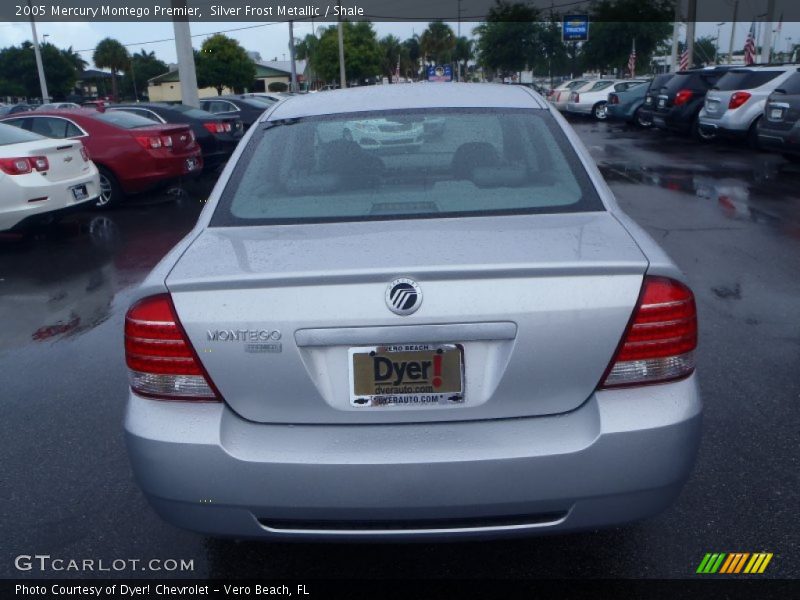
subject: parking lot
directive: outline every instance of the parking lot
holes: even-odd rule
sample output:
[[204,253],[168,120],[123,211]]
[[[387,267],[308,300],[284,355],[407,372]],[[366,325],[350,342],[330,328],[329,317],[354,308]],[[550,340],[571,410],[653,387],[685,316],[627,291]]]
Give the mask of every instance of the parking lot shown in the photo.
[[695,471],[678,502],[656,518],[621,529],[508,542],[391,545],[269,544],[210,540],[166,526],[148,507],[133,480],[124,447],[122,421],[127,383],[121,328],[132,289],[169,248],[191,228],[213,184],[213,174],[187,187],[185,195],[137,196],[115,211],[79,213],[32,237],[0,236],[0,384],[5,409],[0,431],[5,444],[2,514],[5,540],[1,576],[84,576],[88,573],[18,573],[13,564],[18,554],[46,554],[65,558],[194,560],[193,573],[118,571],[113,575],[245,577],[423,577],[467,578],[482,577],[690,577],[706,552],[774,552],[766,577],[798,577],[800,480],[797,434],[800,417],[800,277],[800,164],[733,144],[702,145],[680,137],[608,123],[574,119],[574,125],[624,209],[658,241],[686,273],[696,295],[700,321],[699,376],[706,406],[703,441]]

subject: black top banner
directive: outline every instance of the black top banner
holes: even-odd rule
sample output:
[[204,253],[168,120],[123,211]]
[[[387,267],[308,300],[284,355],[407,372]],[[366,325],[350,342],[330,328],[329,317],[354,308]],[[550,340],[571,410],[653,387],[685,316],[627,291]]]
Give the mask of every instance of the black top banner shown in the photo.
[[[345,0],[340,3],[328,0],[33,0],[1,0],[0,5],[0,21],[25,21],[31,18],[44,22],[85,21],[158,21],[185,20],[196,22],[328,21],[347,20],[391,21],[483,21],[498,0]],[[680,4],[680,17],[687,19],[688,0],[505,0],[507,4],[519,3],[538,9],[543,20],[552,16],[587,14],[595,20],[634,21],[673,21],[676,1]],[[697,0],[695,21],[715,22],[733,20],[733,9],[731,0]],[[767,9],[767,0],[753,0],[739,3],[737,21],[741,23],[762,20]],[[800,21],[800,0],[775,0],[774,20]],[[599,4],[606,6],[600,17],[593,7]]]

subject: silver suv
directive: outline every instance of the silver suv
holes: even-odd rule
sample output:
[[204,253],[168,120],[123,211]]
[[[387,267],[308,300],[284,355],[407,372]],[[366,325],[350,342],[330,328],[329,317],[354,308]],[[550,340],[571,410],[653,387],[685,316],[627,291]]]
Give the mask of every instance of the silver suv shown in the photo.
[[758,119],[762,117],[767,97],[794,73],[798,71],[798,65],[765,65],[738,68],[727,72],[707,94],[704,106],[699,115],[699,126],[702,132],[710,136],[723,135],[734,137],[746,137],[754,148],[758,143],[756,127]]

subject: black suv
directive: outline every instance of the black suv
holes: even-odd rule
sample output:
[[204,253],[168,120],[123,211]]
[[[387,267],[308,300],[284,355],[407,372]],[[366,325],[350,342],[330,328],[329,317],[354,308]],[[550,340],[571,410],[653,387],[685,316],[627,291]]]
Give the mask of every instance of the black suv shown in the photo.
[[765,149],[775,150],[783,153],[793,160],[797,160],[800,155],[800,71],[789,77],[780,87],[772,92],[765,103],[764,117],[758,120],[757,130],[759,145]]
[[649,85],[642,105],[638,111],[637,122],[640,126],[648,127],[652,125],[653,118],[653,114],[657,100],[657,96],[661,90],[674,75],[671,72],[666,74],[656,75]]
[[704,104],[706,94],[732,66],[718,66],[708,68],[687,70],[677,72],[658,92],[653,113],[653,124],[660,129],[676,131],[682,133],[689,133],[694,137],[702,140],[711,138],[699,130],[698,115]]

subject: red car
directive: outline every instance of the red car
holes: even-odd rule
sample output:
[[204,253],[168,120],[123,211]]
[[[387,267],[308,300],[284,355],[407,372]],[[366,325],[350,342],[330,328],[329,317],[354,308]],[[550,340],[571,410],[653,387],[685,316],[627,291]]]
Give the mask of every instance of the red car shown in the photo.
[[96,206],[107,207],[120,201],[125,195],[147,191],[187,176],[199,175],[203,165],[200,148],[189,126],[180,124],[159,124],[140,116],[119,111],[104,112],[88,109],[76,109],[47,112],[23,113],[1,121],[52,138],[80,139],[99,169],[101,193]]

